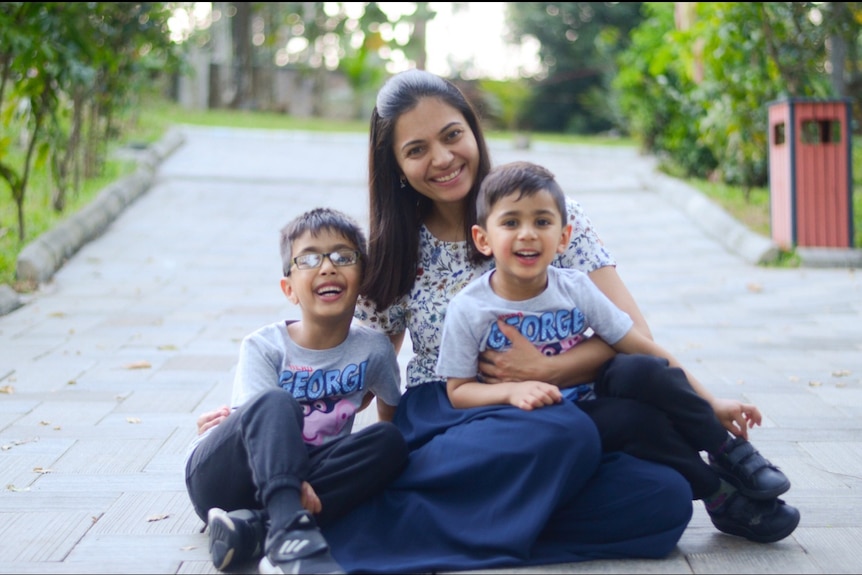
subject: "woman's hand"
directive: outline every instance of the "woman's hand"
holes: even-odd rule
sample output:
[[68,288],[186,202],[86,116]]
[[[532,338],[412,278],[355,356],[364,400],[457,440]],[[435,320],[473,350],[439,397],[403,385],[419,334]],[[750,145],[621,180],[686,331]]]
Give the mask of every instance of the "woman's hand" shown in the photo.
[[517,328],[498,319],[497,324],[503,335],[511,342],[511,347],[507,350],[502,352],[487,350],[480,354],[479,368],[483,381],[487,383],[498,383],[504,381],[520,381],[533,380],[548,381],[546,374],[542,373],[542,365],[547,358],[525,337],[519,332]]
[[500,320],[497,324],[502,333],[512,342],[511,348],[502,352],[486,351],[479,355],[479,370],[485,383],[498,383],[508,381],[519,381],[536,380],[550,383],[562,388],[587,382],[594,381],[600,367],[615,355],[614,349],[598,337],[594,336],[557,355],[545,355],[514,327]]
[[739,401],[721,398],[715,398],[712,402],[713,408],[719,420],[727,430],[736,436],[748,440],[748,429],[761,424],[762,417],[760,411],[755,405],[743,403]]
[[197,425],[198,435],[202,434],[211,428],[216,426],[227,418],[231,411],[228,406],[224,406],[202,414],[197,418]]

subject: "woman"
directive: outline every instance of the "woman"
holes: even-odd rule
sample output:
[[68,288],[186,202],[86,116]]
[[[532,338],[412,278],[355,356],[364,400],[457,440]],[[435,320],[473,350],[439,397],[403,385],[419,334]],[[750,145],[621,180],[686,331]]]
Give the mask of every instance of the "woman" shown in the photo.
[[[369,259],[357,318],[389,335],[398,349],[409,329],[415,353],[407,368],[407,388],[393,420],[406,437],[411,452],[407,469],[381,494],[324,531],[334,556],[347,570],[398,573],[560,563],[600,558],[665,557],[675,546],[692,515],[691,489],[682,476],[669,468],[620,453],[602,454],[601,441],[593,421],[571,401],[526,412],[509,405],[455,410],[447,398],[445,384],[434,373],[444,313],[450,297],[492,265],[468,241],[475,218],[474,201],[480,183],[491,167],[488,151],[476,113],[456,86],[430,73],[413,70],[393,76],[380,90],[371,121],[369,171],[370,195]],[[613,352],[605,343],[593,338],[558,356],[546,357],[523,341],[505,355],[486,356],[485,379],[540,379],[566,386],[590,380]],[[583,269],[601,289],[649,333],[644,320],[580,207],[571,200],[568,206],[574,231],[570,248],[554,264]],[[625,417],[626,400],[618,400],[613,417]]]

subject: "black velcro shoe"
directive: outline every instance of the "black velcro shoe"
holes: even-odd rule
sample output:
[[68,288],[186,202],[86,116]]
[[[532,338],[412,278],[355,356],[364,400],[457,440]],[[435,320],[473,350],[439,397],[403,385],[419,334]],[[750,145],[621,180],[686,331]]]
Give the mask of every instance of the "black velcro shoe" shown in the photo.
[[743,494],[750,498],[760,500],[771,500],[784,493],[790,488],[790,481],[779,468],[773,465],[767,460],[747,441],[739,437],[734,437],[730,442],[729,446],[721,455],[709,454],[708,458],[711,467],[717,471],[722,478],[735,487]]
[[264,555],[259,563],[259,573],[264,574],[341,574],[346,573],[330,554],[329,547],[311,515],[306,511],[300,511],[287,529],[276,533],[270,533],[267,537]]
[[777,498],[769,501],[755,500],[746,497],[738,492],[732,494],[724,504],[714,511],[707,510],[714,527],[727,534],[743,537],[751,541],[762,543],[770,543],[778,541],[790,535],[798,525],[800,520],[800,513],[796,508],[786,504],[783,500]]
[[219,508],[211,508],[208,513],[209,549],[213,564],[218,570],[223,571],[232,565],[258,558],[262,555],[266,532],[265,517],[263,512],[258,510],[240,509],[229,512]]

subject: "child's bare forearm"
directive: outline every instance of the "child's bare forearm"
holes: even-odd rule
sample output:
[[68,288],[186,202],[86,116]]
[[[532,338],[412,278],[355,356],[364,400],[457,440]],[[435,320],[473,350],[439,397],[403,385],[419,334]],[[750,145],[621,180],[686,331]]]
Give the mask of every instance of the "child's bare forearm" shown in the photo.
[[394,415],[397,407],[386,404],[378,398],[376,403],[377,405],[378,417],[380,421],[386,421],[390,422],[393,421]]

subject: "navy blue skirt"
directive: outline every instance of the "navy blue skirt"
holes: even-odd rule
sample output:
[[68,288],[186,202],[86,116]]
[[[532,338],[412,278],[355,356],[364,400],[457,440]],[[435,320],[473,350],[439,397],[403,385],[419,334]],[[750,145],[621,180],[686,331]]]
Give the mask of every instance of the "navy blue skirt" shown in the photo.
[[347,572],[397,573],[467,570],[573,562],[601,558],[661,558],[674,549],[692,515],[691,492],[686,480],[670,468],[619,453],[602,455],[598,433],[590,418],[570,401],[528,412],[510,406],[452,409],[442,382],[412,387],[405,393],[396,412],[395,423],[404,434],[411,449],[407,468],[387,489],[323,530],[335,558]]

